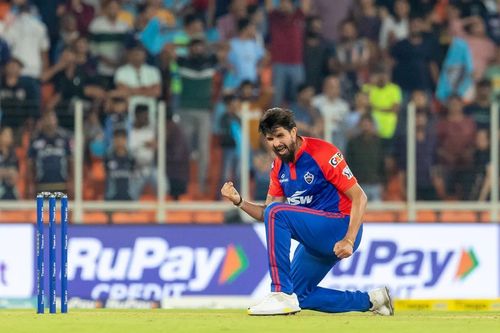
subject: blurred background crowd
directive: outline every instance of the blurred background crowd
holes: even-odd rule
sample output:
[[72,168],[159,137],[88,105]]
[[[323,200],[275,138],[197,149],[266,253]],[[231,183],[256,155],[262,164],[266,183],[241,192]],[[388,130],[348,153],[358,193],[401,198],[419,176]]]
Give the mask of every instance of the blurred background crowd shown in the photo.
[[[500,92],[500,1],[444,0],[55,0],[0,0],[0,199],[33,198],[36,191],[72,191],[74,116],[74,100],[84,100],[85,136],[84,198],[90,200],[147,200],[155,195],[157,146],[157,102],[164,101],[167,106],[167,172],[169,200],[219,200],[219,187],[225,179],[239,180],[242,126],[240,116],[243,109],[261,112],[272,106],[285,106],[294,112],[301,135],[326,138],[342,149],[353,172],[372,201],[405,199],[407,107],[411,101],[416,108],[417,163],[417,200],[485,200],[489,199],[491,105]],[[265,200],[272,157],[257,135],[256,120],[250,124],[252,198]]]

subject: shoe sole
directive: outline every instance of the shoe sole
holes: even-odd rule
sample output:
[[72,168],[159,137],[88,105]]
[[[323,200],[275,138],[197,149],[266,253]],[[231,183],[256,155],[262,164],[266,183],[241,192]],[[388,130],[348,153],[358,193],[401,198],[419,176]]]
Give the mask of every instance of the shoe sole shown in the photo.
[[386,293],[386,295],[389,301],[389,305],[388,305],[390,312],[390,316],[393,316],[394,314],[394,307],[392,299],[390,295],[390,291],[389,290],[385,285],[384,289]]
[[276,313],[250,313],[247,309],[247,314],[250,316],[281,316],[294,315],[300,312],[301,310],[302,309],[297,310],[293,310],[289,309],[291,310],[290,312]]

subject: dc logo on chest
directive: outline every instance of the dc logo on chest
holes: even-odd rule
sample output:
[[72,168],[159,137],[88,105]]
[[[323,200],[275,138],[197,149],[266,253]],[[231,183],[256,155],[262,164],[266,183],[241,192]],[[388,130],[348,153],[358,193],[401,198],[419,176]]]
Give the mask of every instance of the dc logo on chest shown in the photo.
[[308,171],[304,176],[304,179],[306,183],[310,185],[314,180],[314,175],[312,174]]

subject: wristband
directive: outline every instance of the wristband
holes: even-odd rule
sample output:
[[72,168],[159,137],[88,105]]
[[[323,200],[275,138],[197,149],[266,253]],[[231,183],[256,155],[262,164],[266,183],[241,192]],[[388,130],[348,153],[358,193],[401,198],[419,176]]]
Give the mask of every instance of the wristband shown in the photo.
[[354,242],[348,238],[344,238],[344,240],[348,242],[353,248],[354,246]]
[[240,194],[240,199],[238,203],[235,204],[233,203],[236,207],[240,208],[243,202],[243,199],[241,195]]

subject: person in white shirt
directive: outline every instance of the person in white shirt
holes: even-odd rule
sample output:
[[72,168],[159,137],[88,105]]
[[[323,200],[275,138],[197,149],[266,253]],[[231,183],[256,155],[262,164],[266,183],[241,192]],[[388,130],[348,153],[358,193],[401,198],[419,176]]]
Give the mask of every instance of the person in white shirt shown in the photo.
[[40,78],[43,70],[48,67],[48,52],[50,44],[46,25],[32,14],[30,5],[28,3],[19,6],[19,14],[13,15],[3,28],[3,37],[9,46],[12,57],[20,60],[23,64],[23,66],[21,74],[32,87],[34,96],[31,98],[35,100],[40,100]]
[[121,63],[124,49],[124,42],[130,30],[128,25],[118,19],[118,15],[121,9],[121,3],[117,0],[102,0],[102,15],[93,19],[90,24],[89,29],[92,53],[99,59],[97,71],[99,75],[111,82],[114,72]]
[[134,114],[135,106],[139,104],[144,104],[148,106],[150,114],[149,119],[154,122],[156,118],[156,100],[161,96],[161,75],[159,69],[145,63],[146,57],[146,52],[143,46],[139,43],[135,43],[128,49],[128,63],[123,66],[119,67],[114,76],[114,81],[117,89],[123,96],[129,96],[129,113],[131,121],[134,122]]
[[396,42],[404,39],[408,37],[409,31],[409,22],[410,6],[407,0],[396,0],[394,4],[394,11],[397,17],[393,17],[385,10],[383,11],[381,16],[383,17],[379,40],[379,45],[382,50],[385,50],[389,47]]
[[332,75],[325,78],[323,85],[323,92],[313,98],[312,105],[318,110],[319,110],[324,120],[325,125],[324,129],[325,133],[325,140],[335,144],[342,152],[346,144],[346,135],[343,129],[343,125],[350,110],[348,103],[340,97],[340,81],[338,77]]

